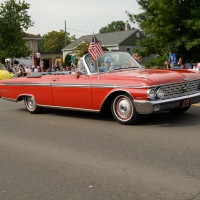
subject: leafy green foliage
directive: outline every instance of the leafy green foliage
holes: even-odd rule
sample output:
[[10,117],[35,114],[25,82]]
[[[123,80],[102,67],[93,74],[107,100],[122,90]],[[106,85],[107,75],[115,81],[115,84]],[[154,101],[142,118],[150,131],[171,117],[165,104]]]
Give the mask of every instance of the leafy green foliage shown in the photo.
[[[44,39],[42,38],[42,39],[38,41],[38,51],[40,52],[44,52]],[[43,37],[39,34],[36,36]]]
[[24,1],[19,1],[17,4],[16,0],[9,0],[2,3],[1,2],[0,9],[0,59],[2,63],[4,63],[6,57],[13,58],[26,57],[30,55],[30,51],[25,45],[25,40],[21,39],[27,34],[23,31],[26,30],[34,24],[31,19],[29,15],[27,14],[28,10],[30,7],[30,5]]
[[164,61],[165,63],[166,59],[166,56],[159,56],[155,58],[147,61],[145,64],[145,67],[148,68],[154,67],[155,68],[161,68],[165,67]]
[[102,27],[99,31],[99,33],[102,33],[100,34],[105,33],[120,31],[123,31],[125,28],[125,23],[122,21],[112,21],[114,22],[110,22],[112,23],[107,25],[109,26]]
[[65,32],[64,30],[60,30],[60,32],[54,31],[48,33],[44,35],[42,41],[40,41],[40,48],[43,48],[43,52],[61,52],[61,48],[62,50],[65,46],[65,37],[66,39],[66,45],[70,44],[72,41],[76,39],[76,37],[74,35],[70,37],[68,32],[67,34],[66,32],[67,36],[66,38],[65,36]]
[[200,61],[200,11],[200,1],[192,0],[183,1],[180,5],[178,0],[137,0],[138,3],[143,11],[142,13],[136,15],[134,14],[127,13],[129,20],[133,22],[133,23],[137,22],[141,30],[143,30],[147,38],[143,39],[138,42],[137,44],[146,48],[141,51],[147,55],[152,54],[156,54],[167,57],[168,53],[170,49],[174,51],[177,55],[177,57],[182,57],[188,61],[193,60]]
[[88,51],[88,46],[89,48],[90,41],[86,40],[84,41],[78,45],[75,49],[75,50],[72,51],[72,54],[76,55],[76,57],[81,58],[79,57],[83,57],[84,53]]

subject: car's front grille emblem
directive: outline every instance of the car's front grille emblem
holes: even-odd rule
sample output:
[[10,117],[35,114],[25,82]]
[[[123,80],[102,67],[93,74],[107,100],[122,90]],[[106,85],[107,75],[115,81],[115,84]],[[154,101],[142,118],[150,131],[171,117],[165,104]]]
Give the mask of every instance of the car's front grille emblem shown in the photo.
[[185,77],[187,78],[184,78],[185,81],[190,81],[190,77]]
[[182,89],[183,92],[186,92],[188,89],[188,85],[185,85]]

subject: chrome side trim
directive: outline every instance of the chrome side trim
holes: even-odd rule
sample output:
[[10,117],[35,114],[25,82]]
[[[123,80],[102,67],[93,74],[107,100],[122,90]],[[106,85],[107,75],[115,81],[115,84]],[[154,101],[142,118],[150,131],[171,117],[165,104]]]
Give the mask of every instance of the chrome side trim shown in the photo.
[[87,88],[131,88],[129,89],[133,88],[140,89],[145,88],[149,88],[149,86],[137,86],[123,85],[109,84],[111,85],[105,84],[74,84],[58,83],[47,84],[41,83],[6,83],[2,85],[17,86],[32,86],[30,87],[37,86],[41,86],[58,87],[77,87],[82,88],[80,87]]
[[57,106],[45,105],[41,104],[37,104],[38,106],[43,107],[52,108],[56,109],[71,110],[85,111],[90,112],[95,112],[99,113],[100,111],[100,110],[86,109],[81,108],[67,107]]
[[139,78],[143,78],[148,79],[150,77],[146,76],[136,76]]
[[[93,112],[100,113],[100,110],[86,109],[81,108],[67,107],[57,106],[45,105],[41,104],[37,104],[38,106],[43,107],[56,109],[71,110],[84,111],[82,112],[86,111],[89,112]],[[1,99],[10,101],[15,102],[19,102],[15,99],[1,97]],[[30,94],[29,96],[31,96]]]
[[12,86],[51,86],[51,84],[49,83],[26,83],[12,82],[9,83],[5,82],[7,83],[2,83],[2,85],[6,85],[7,87],[7,85]]
[[51,84],[51,87],[70,87],[68,88],[76,87],[89,88],[91,88],[91,84],[65,84],[59,83],[61,84]]

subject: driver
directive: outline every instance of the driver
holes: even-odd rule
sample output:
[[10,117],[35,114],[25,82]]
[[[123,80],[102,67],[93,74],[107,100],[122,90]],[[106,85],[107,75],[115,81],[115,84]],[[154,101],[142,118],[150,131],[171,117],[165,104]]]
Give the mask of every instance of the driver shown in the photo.
[[115,70],[116,68],[115,63],[114,63],[112,58],[109,56],[108,56],[104,58],[104,64],[100,67],[99,68],[100,73],[101,72],[105,72]]

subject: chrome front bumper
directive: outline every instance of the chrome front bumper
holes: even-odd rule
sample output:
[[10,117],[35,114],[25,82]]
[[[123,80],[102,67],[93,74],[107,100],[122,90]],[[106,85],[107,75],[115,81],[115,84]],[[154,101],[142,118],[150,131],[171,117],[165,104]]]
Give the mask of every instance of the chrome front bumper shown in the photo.
[[179,108],[180,106],[181,100],[191,98],[191,104],[194,104],[200,102],[200,93],[196,93],[196,94],[179,97],[170,99],[160,100],[144,101],[140,101],[134,100],[134,104],[136,109],[139,114],[150,114],[154,112],[165,111],[171,110],[172,109]]

